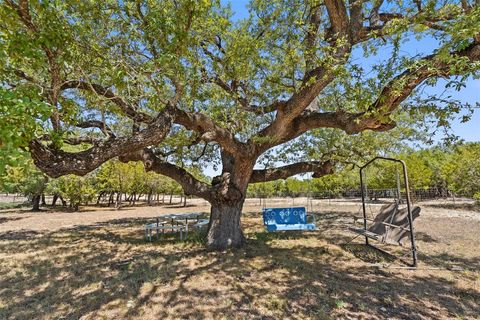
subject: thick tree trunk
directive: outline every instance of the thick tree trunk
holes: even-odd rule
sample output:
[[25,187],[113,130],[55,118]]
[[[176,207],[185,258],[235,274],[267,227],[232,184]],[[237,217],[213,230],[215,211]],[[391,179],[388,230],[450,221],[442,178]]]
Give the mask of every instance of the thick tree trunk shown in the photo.
[[223,250],[229,248],[238,248],[245,244],[245,238],[241,226],[241,215],[244,199],[238,200],[240,201],[225,203],[212,203],[209,228],[207,238],[207,245],[210,249],[219,250]]
[[109,198],[108,205],[109,207],[113,204],[114,192],[111,192]]
[[67,202],[66,201],[60,194],[59,196],[60,201],[61,199],[62,205],[62,206],[66,207],[67,206]]
[[255,161],[253,156],[245,158],[235,156],[225,151],[221,151],[223,171],[221,175],[217,176],[212,179],[212,192],[210,195],[211,211],[207,237],[207,245],[210,249],[217,250],[222,250],[230,248],[238,248],[243,246],[246,242],[241,225],[241,217],[243,205],[246,197],[246,193],[248,184]]
[[96,203],[96,205],[99,205],[102,197],[104,193],[102,190],[98,195]]
[[153,194],[152,190],[150,190],[147,196],[147,205],[148,205],[150,206],[152,202],[152,192]]
[[59,197],[59,196],[58,194],[54,194],[53,196],[52,203],[52,207],[53,207],[55,206],[57,201]]
[[116,199],[115,208],[118,209],[121,207],[122,203],[123,194],[122,192],[118,192],[117,195]]
[[40,208],[41,194],[36,194],[35,196],[34,194],[32,201],[32,205],[33,205],[31,210],[35,212],[38,211],[40,211]]

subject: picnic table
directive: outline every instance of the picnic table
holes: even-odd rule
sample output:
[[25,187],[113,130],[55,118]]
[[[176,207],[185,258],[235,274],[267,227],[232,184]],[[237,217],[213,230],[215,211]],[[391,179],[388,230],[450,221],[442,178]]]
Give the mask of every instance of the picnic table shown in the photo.
[[152,231],[156,229],[157,240],[159,236],[159,230],[162,230],[163,234],[167,230],[171,230],[171,232],[180,232],[180,239],[183,240],[183,231],[188,237],[189,222],[195,222],[195,226],[201,227],[208,224],[208,220],[204,219],[200,219],[202,213],[181,213],[177,214],[170,214],[158,216],[156,218],[156,223],[151,224],[147,224],[145,230],[146,238],[151,241]]
[[166,224],[164,223],[169,222],[171,222],[172,227],[176,222],[177,225],[181,223],[182,225],[185,220],[185,223],[186,231],[188,234],[188,224],[189,220],[195,220],[197,223],[202,215],[199,213],[180,213],[178,214],[171,214],[159,216],[156,217],[156,222],[158,227],[160,223]]

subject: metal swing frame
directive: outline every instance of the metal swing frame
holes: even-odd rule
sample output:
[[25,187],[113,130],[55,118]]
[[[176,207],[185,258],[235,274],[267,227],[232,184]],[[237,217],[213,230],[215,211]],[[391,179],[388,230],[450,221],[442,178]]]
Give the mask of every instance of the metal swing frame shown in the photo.
[[[363,165],[360,169],[360,180],[361,192],[363,215],[363,228],[367,233],[367,222],[368,220],[366,210],[366,194],[365,182],[363,177],[363,173],[365,169],[373,163],[378,160],[384,160],[402,164],[401,165],[403,170],[403,177],[406,193],[406,201],[408,216],[408,220],[410,237],[412,257],[412,267],[417,267],[417,253],[414,234],[412,208],[410,194],[410,190],[409,186],[408,177],[407,167],[404,161],[398,159],[392,158],[387,157],[377,156]],[[369,243],[369,238],[365,233],[365,239],[366,245],[380,251],[391,255],[391,254]],[[392,227],[399,227],[401,226],[389,225]],[[399,196],[400,199],[400,193]]]

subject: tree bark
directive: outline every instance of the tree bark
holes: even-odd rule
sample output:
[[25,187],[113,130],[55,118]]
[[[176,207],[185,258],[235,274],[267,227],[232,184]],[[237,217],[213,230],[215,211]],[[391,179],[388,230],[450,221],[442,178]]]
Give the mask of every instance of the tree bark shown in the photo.
[[210,222],[207,237],[207,245],[210,249],[217,250],[224,250],[230,248],[239,248],[245,244],[245,238],[241,226],[241,215],[244,201],[244,197],[238,201],[225,203],[212,203],[211,207]]
[[152,190],[150,190],[147,196],[147,204],[149,207],[152,203],[152,192],[153,194]]
[[58,194],[54,194],[53,196],[52,203],[52,207],[53,207],[55,206],[59,196]]
[[35,194],[32,199],[32,207],[31,211],[37,212],[40,211],[40,208],[41,194]]
[[256,157],[251,154],[246,154],[242,156],[233,155],[223,150],[221,154],[223,170],[222,174],[213,178],[212,181],[211,192],[208,199],[211,205],[211,210],[210,219],[207,237],[207,245],[210,249],[217,250],[222,250],[230,248],[239,248],[245,244],[245,239],[241,225],[241,217],[243,205],[245,200],[248,183],[253,169]]
[[60,201],[61,200],[63,208],[64,207],[68,206],[67,205],[67,203],[65,199],[60,195],[59,196]]
[[109,208],[113,203],[114,192],[111,192],[109,198],[108,203]]
[[99,192],[96,203],[97,207],[100,203],[101,199],[104,194],[104,192],[102,191],[100,192]]
[[121,207],[123,194],[122,192],[118,192],[117,195],[115,204],[115,208],[118,209]]

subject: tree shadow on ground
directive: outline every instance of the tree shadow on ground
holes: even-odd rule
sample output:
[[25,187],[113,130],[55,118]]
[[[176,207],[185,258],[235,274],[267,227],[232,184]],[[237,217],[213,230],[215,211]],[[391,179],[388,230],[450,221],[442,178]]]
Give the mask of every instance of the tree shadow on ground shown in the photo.
[[[260,219],[246,222],[248,242],[245,248],[223,252],[208,252],[198,243],[173,240],[148,243],[143,238],[144,219],[120,219],[93,225],[45,233],[22,231],[13,236],[0,235],[0,250],[7,258],[0,261],[0,300],[4,304],[0,309],[0,318],[31,319],[42,315],[48,318],[78,319],[83,316],[90,319],[110,317],[119,319],[130,318],[148,319],[169,318],[197,319],[222,318],[276,319],[290,317],[301,319],[356,318],[382,319],[391,317],[408,319],[462,317],[476,317],[480,311],[480,292],[459,285],[453,273],[440,274],[411,271],[396,273],[367,267],[368,258],[358,259],[362,252],[359,246],[342,247],[327,223],[349,218],[349,213],[323,213],[318,218],[319,232],[268,233],[259,229]],[[427,261],[455,259],[466,265],[478,265],[478,259],[461,259],[454,257],[424,255],[421,259]],[[465,274],[475,280],[479,273]],[[339,224],[333,230],[338,231],[343,230]]]
[[180,208],[178,209],[184,208],[197,207],[197,205],[195,204],[191,204],[183,205],[183,203],[181,204],[165,204],[161,206],[164,208]]
[[7,223],[5,222],[20,220],[25,218],[22,217],[0,217],[0,224]]
[[474,203],[446,203],[444,204],[423,204],[422,206],[428,207],[445,209],[458,210],[471,211],[476,212],[480,212],[480,204]]
[[373,247],[365,244],[355,243],[351,243],[349,244],[341,244],[340,247],[344,250],[350,253],[358,259],[362,260],[364,262],[373,264],[374,263],[391,263],[396,261],[396,257],[392,254],[389,254],[385,251],[381,251],[377,250]]
[[436,254],[429,254],[419,253],[419,260],[423,262],[426,265],[438,268],[449,270],[459,271],[463,270],[470,271],[476,271],[480,270],[480,257],[470,258],[470,259],[453,255],[453,254],[444,253]]
[[31,213],[33,212],[29,209],[27,208],[30,208],[26,206],[24,207],[17,207],[14,209],[0,209],[0,214],[20,214]]
[[0,240],[22,240],[29,239],[36,236],[41,235],[45,234],[44,233],[32,230],[22,230],[18,231],[8,231],[1,233],[0,234]]
[[439,241],[435,238],[431,236],[424,232],[415,231],[415,239],[419,241],[422,241],[428,243],[438,243]]

